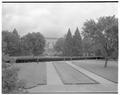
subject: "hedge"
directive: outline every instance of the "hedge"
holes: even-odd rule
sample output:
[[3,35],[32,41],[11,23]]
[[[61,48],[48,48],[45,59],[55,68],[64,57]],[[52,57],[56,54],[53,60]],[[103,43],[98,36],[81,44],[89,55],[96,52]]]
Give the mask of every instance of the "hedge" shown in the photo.
[[81,57],[75,56],[71,57],[67,56],[54,56],[50,57],[11,57],[9,61],[6,62],[9,62],[7,63],[12,62],[10,60],[12,59],[13,60],[17,63],[22,63],[35,62],[41,62],[54,61],[64,61],[67,60],[65,61],[74,60],[81,60],[90,59],[88,60],[93,59],[106,59],[104,57],[100,56],[86,56],[88,57],[84,56],[79,56]]

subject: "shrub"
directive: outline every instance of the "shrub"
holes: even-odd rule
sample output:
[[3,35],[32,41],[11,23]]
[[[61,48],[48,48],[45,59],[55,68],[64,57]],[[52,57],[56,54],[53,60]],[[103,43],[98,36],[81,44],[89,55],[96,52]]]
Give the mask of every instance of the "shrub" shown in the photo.
[[[25,86],[25,83],[21,80],[18,79],[18,74],[19,68],[15,67],[15,65],[14,64],[6,63],[3,59],[2,61],[2,92],[3,94],[14,93],[24,93],[23,90]],[[4,59],[6,58],[2,58]]]

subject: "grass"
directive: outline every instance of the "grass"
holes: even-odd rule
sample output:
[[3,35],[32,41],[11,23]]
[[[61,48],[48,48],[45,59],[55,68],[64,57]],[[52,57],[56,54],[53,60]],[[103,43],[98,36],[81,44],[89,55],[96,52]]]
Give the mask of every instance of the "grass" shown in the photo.
[[39,64],[35,63],[26,63],[28,64],[22,63],[16,63],[16,66],[20,68],[20,72],[19,70],[18,75],[19,79],[20,79],[24,80],[26,84],[26,88],[30,88],[40,84],[43,85],[45,85],[47,83],[46,76],[46,64],[44,63],[40,63],[39,61]]
[[100,76],[104,77],[104,78],[116,83],[118,83],[118,62],[116,61],[108,61],[108,67],[106,68],[104,68],[104,65],[105,61],[103,60],[83,60],[79,61],[73,61],[72,63],[78,66],[80,66],[88,70],[89,71],[90,71]]
[[86,76],[75,69],[69,65],[63,62],[55,62],[53,63],[60,77],[64,84],[72,85],[76,84],[74,85],[79,84],[90,84],[97,83],[95,81]]

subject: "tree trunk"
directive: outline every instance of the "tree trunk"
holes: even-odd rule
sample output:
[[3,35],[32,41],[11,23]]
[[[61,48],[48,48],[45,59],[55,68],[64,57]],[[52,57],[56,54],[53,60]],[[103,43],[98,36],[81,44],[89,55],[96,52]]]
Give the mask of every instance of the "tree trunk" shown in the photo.
[[107,67],[108,59],[109,58],[105,58],[105,63],[104,67],[106,68]]

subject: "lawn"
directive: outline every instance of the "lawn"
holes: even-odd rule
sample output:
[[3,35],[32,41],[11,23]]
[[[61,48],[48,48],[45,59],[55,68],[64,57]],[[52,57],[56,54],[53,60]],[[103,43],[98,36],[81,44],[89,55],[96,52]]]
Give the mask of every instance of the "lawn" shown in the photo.
[[77,84],[89,84],[93,83],[91,84],[96,83],[95,81],[86,76],[75,69],[69,65],[64,62],[53,62],[54,66],[56,69],[56,70],[58,73],[60,77],[64,84],[68,84],[69,85],[74,84],[72,85]]
[[116,61],[109,61],[108,63],[108,67],[106,68],[104,68],[104,65],[105,61],[103,60],[82,60],[78,61],[73,61],[72,63],[78,66],[85,68],[85,69],[94,73],[107,79],[116,83],[118,83],[118,62]]
[[39,64],[35,63],[16,63],[16,67],[19,67],[20,68],[20,72],[19,70],[18,75],[19,79],[20,79],[24,80],[26,84],[26,88],[30,88],[40,84],[43,85],[45,85],[47,83],[46,76],[46,64],[44,62],[40,63],[39,61]]

